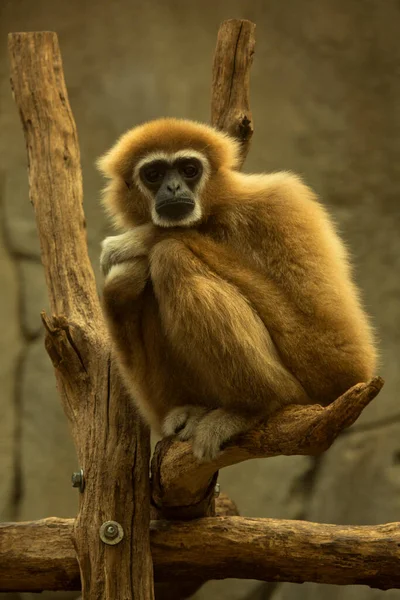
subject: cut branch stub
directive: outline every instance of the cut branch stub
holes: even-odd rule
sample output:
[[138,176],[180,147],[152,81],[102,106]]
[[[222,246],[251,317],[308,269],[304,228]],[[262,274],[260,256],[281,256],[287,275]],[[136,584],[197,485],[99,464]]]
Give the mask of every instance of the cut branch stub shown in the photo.
[[294,405],[288,406],[274,415],[264,424],[231,442],[215,461],[206,463],[199,463],[192,453],[190,442],[180,442],[169,439],[163,440],[157,445],[153,459],[153,486],[152,493],[153,501],[156,505],[172,511],[173,507],[193,505],[199,504],[207,498],[216,472],[220,469],[249,459],[269,457],[280,455],[316,455],[328,449],[341,431],[356,421],[362,411],[379,392],[383,385],[383,381],[379,376],[369,382],[356,385],[327,407],[316,405],[298,406]]
[[240,142],[242,165],[247,155],[253,131],[253,122],[249,99],[250,71],[253,59],[255,44],[255,39],[254,35],[255,25],[249,21],[232,19],[223,22],[219,29],[216,48],[214,56],[211,109],[211,121],[212,125],[236,138]]

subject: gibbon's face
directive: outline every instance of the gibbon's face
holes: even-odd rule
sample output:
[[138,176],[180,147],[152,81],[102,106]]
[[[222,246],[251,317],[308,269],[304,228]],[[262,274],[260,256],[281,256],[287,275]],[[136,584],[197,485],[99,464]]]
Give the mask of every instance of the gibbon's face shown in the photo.
[[198,222],[202,216],[200,193],[208,177],[209,163],[205,156],[193,150],[188,150],[171,154],[163,153],[153,153],[138,162],[134,170],[134,179],[139,188],[149,201],[152,219],[155,224],[163,227],[188,226]]

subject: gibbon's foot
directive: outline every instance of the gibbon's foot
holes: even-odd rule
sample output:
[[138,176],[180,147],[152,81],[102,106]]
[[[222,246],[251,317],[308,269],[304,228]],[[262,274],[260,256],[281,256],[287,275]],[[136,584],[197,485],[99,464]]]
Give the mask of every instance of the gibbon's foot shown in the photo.
[[259,418],[244,416],[229,412],[222,409],[210,409],[200,406],[187,405],[174,408],[166,417],[161,430],[165,436],[176,435],[179,440],[184,441],[190,440],[192,442],[193,454],[200,461],[205,462],[214,460],[233,437],[248,430],[253,427]]
[[173,410],[169,412],[164,421],[162,428],[163,434],[166,436],[175,435],[182,441],[188,440],[193,437],[196,428],[201,419],[206,415],[209,409],[201,406],[186,405],[174,408]]
[[193,453],[198,460],[204,462],[214,460],[219,454],[227,443],[235,436],[252,428],[259,419],[253,417],[243,416],[228,412],[222,409],[217,409],[208,412],[199,422],[196,427],[192,442],[193,448]]

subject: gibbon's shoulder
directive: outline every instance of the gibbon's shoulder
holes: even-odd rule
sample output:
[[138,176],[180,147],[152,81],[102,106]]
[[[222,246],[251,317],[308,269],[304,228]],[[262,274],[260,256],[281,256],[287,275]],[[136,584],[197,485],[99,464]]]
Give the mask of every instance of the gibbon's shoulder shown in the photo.
[[327,213],[319,201],[314,191],[304,182],[300,176],[288,171],[282,171],[268,174],[249,174],[237,172],[232,172],[232,196],[236,193],[238,198],[249,210],[253,209],[259,211],[265,209],[273,212],[289,212],[307,217],[310,213],[321,218],[327,217]]
[[247,190],[246,195],[242,197],[244,210],[241,218],[250,223],[258,223],[267,235],[267,231],[274,236],[281,237],[286,243],[298,241],[306,247],[316,255],[325,251],[340,258],[344,266],[348,261],[348,253],[345,243],[339,238],[337,223],[325,206],[321,203],[316,194],[299,176],[291,172],[279,172],[268,174],[247,174],[237,173],[237,181],[242,190]]
[[287,231],[289,227],[299,231],[315,233],[323,229],[325,237],[331,237],[336,230],[336,223],[327,209],[320,201],[314,191],[304,182],[300,176],[288,171],[266,174],[249,174],[237,172],[232,173],[232,188],[231,196],[236,196],[235,209],[237,215],[241,214],[242,221],[255,222],[261,222],[265,225]]
[[270,200],[272,202],[280,200],[278,199],[297,202],[303,199],[317,198],[314,193],[308,185],[306,185],[300,176],[290,171],[281,171],[270,173],[249,173],[233,172],[233,182],[237,185],[241,192],[247,193],[250,199]]

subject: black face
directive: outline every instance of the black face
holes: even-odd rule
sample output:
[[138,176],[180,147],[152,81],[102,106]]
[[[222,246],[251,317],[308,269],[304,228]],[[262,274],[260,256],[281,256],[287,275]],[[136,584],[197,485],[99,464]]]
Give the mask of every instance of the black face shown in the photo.
[[203,167],[199,159],[194,158],[180,158],[171,163],[164,160],[156,160],[146,164],[140,169],[140,177],[144,185],[153,193],[155,200],[155,208],[159,216],[172,220],[177,221],[186,217],[195,209],[195,189],[201,178],[203,171]]

